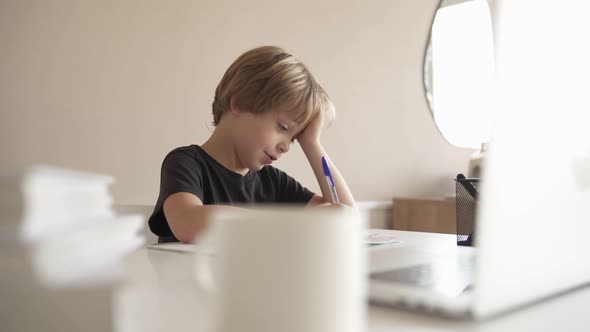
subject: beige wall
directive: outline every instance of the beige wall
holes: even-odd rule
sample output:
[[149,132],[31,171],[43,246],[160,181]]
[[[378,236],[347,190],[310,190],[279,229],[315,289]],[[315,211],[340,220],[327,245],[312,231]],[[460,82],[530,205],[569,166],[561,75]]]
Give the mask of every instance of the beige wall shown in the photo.
[[[0,36],[3,48],[0,53],[1,137],[2,169],[19,167],[33,161],[111,174],[118,179],[113,191],[118,204],[153,204],[157,196],[161,160],[167,152],[177,146],[204,142],[211,130],[210,108],[215,87],[229,64],[243,51],[264,44],[276,44],[287,48],[309,65],[335,102],[338,113],[337,121],[323,136],[324,145],[347,179],[358,200],[387,200],[394,196],[438,196],[453,190],[452,177],[465,170],[471,150],[454,148],[447,144],[438,132],[428,112],[421,81],[423,49],[436,1],[383,0],[379,1],[306,0],[293,2],[271,0],[243,1],[12,1],[0,4]],[[278,165],[315,191],[318,187],[300,149],[296,147]]]

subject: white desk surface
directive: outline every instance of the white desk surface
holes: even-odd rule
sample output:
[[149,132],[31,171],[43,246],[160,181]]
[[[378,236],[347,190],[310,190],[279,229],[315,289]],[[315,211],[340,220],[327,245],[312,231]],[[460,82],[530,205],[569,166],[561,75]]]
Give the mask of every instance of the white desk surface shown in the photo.
[[[130,277],[128,282],[115,294],[115,330],[128,332],[135,331],[211,331],[212,318],[210,293],[199,287],[195,281],[193,269],[194,257],[192,253],[170,252],[144,248],[130,255],[126,262]],[[368,304],[368,331],[495,331],[590,331],[590,287],[586,287],[486,321],[478,322],[452,320]],[[387,245],[401,248],[411,246],[418,246],[423,250],[437,253],[457,251],[455,236],[440,234],[383,230],[399,237],[403,242],[399,244]],[[368,248],[371,270],[377,270],[387,264],[388,253],[387,246],[377,246]]]

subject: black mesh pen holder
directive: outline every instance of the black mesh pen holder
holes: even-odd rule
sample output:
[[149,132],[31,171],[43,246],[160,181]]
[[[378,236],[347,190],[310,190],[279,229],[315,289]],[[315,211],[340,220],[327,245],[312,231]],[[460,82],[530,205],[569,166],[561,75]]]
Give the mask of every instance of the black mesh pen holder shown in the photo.
[[479,192],[478,187],[480,183],[480,178],[467,178],[462,174],[458,174],[455,180],[456,184],[456,218],[457,240],[457,245],[464,246],[473,246],[475,239],[475,221],[478,204],[478,200]]

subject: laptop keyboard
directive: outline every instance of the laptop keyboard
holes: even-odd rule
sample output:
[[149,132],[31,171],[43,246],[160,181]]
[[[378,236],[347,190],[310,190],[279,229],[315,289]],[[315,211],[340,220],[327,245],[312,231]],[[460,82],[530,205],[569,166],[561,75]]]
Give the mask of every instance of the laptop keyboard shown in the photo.
[[371,278],[373,279],[410,285],[416,287],[428,289],[450,296],[456,296],[471,289],[474,277],[475,257],[457,257],[457,259],[449,260],[445,260],[438,262],[425,264],[402,268],[371,274]]

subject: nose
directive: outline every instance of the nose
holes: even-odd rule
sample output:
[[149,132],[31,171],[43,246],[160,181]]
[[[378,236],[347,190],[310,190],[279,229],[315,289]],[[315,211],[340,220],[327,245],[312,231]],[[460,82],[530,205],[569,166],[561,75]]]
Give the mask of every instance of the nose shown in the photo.
[[281,142],[280,144],[279,142],[278,148],[277,146],[279,152],[283,154],[283,153],[287,153],[289,150],[289,143]]

